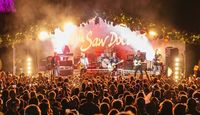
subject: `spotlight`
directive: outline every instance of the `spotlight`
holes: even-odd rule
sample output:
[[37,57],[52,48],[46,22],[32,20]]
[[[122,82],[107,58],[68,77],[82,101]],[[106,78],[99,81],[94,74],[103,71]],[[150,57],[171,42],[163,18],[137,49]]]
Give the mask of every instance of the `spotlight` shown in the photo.
[[32,60],[29,56],[27,59],[27,62],[31,62]]
[[30,66],[31,66],[31,62],[27,62],[27,65]]
[[180,64],[176,62],[175,65],[175,66],[179,66]]
[[153,37],[157,35],[157,33],[156,32],[151,30],[150,32],[149,30],[149,35]]
[[179,78],[177,74],[174,78],[177,80]]
[[30,57],[28,57],[26,61],[27,63],[27,73],[29,76],[32,72],[31,73],[32,67],[31,68],[32,63],[32,58]]
[[178,71],[179,69],[179,67],[175,67],[175,70]]
[[178,75],[180,73],[177,71],[175,71],[175,75]]
[[175,62],[179,62],[181,60],[179,58],[175,58]]
[[76,25],[71,22],[67,22],[69,23],[65,23],[64,26],[64,32],[69,33],[71,33],[75,30],[76,26]]
[[46,40],[49,36],[48,32],[44,31],[43,31],[41,32],[40,32],[38,36],[41,41],[42,41]]
[[172,74],[172,69],[168,67],[167,70],[167,75],[169,78]]
[[30,74],[31,74],[31,70],[28,70],[27,73]]
[[30,70],[31,70],[31,66],[28,66],[27,69]]

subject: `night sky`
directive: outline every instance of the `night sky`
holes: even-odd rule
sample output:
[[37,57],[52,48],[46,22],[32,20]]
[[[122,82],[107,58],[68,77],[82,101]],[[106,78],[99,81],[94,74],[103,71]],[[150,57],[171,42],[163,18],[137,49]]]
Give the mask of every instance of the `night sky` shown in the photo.
[[15,2],[16,12],[12,13],[1,13],[0,18],[0,29],[1,33],[6,33],[11,31],[15,31],[25,25],[40,23],[41,21],[45,21],[58,22],[66,17],[77,17],[84,21],[94,16],[99,13],[106,12],[110,12],[117,15],[123,13],[134,17],[138,17],[162,24],[175,28],[176,30],[195,33],[200,33],[200,0],[14,0]]

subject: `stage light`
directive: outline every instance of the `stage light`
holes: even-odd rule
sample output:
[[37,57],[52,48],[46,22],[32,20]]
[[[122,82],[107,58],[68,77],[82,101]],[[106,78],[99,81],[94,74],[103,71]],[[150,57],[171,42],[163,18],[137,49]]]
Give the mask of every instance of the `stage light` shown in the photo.
[[149,35],[153,37],[154,37],[158,34],[156,32],[151,30],[150,32],[149,30]]
[[179,66],[180,64],[176,62],[175,65],[175,66]]
[[179,69],[179,67],[175,67],[175,70],[178,71]]
[[31,62],[27,62],[27,65],[30,66],[31,64]]
[[31,70],[31,66],[28,66],[27,69],[30,70]]
[[175,75],[178,75],[180,73],[177,71],[175,71]]
[[71,22],[67,22],[69,23],[65,23],[64,26],[64,32],[67,33],[71,33],[76,29],[76,25]]
[[41,31],[38,36],[41,41],[42,41],[46,40],[49,36],[48,32],[44,31]]
[[172,69],[168,67],[167,70],[167,75],[169,78],[172,74]]
[[29,70],[26,72],[30,75],[31,74],[31,70]]
[[175,78],[175,80],[179,79],[179,76],[177,75],[173,78]]
[[27,62],[31,62],[32,60],[29,56],[27,59]]
[[31,57],[27,57],[26,64],[27,62],[27,74],[30,75],[31,74],[32,66],[32,58]]
[[179,62],[181,60],[179,58],[175,58],[175,62]]

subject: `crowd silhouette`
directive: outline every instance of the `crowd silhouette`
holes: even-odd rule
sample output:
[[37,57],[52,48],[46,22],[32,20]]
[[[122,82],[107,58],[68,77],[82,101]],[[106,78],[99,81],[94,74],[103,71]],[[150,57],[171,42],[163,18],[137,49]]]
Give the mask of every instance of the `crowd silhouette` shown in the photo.
[[[1,72],[0,77],[0,92],[1,90],[0,108],[1,114],[10,115],[77,115],[81,114],[86,115],[92,115],[96,114],[101,115],[171,115],[200,115],[199,111],[200,109],[200,83],[199,79],[195,79],[191,80],[184,79],[177,82],[170,78],[163,77],[160,79],[154,78],[150,81],[146,79],[137,79],[132,76],[121,76],[119,75],[114,77],[104,74],[86,74],[80,77],[80,76],[58,77],[46,76],[40,73],[36,76],[32,76],[32,77],[21,74],[20,76],[16,76],[5,72]],[[71,80],[75,77],[78,77],[78,80]]]

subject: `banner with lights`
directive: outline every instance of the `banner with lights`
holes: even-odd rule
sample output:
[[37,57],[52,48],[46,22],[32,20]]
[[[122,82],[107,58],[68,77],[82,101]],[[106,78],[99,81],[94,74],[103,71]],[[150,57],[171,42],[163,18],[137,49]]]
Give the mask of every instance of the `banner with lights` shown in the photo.
[[[121,24],[117,25],[114,25],[110,22],[108,22],[100,18],[99,17],[99,22],[97,25],[95,22],[95,18],[94,18],[85,23],[83,23],[79,26],[74,25],[71,23],[67,23],[64,27],[64,28],[63,32],[60,28],[56,28],[54,32],[55,33],[51,35],[51,41],[55,52],[62,53],[64,46],[67,45],[70,47],[71,53],[72,51],[75,55],[80,55],[80,52],[84,52],[89,55],[90,55],[91,58],[96,58],[102,53],[109,53],[116,52],[119,58],[127,58],[127,55],[132,55],[138,50],[139,50],[146,53],[146,56],[147,60],[153,60],[155,53],[155,49],[161,49],[164,56],[165,47],[170,46],[175,46],[173,45],[177,43],[180,44],[179,42],[175,42],[174,44],[174,41],[168,42],[164,42],[159,40],[153,40],[149,39],[149,36],[145,34],[147,33],[142,33],[139,31],[135,31],[129,30],[131,29],[126,26]],[[181,46],[181,48],[179,48],[184,50],[184,45],[175,45],[176,46]],[[152,35],[155,35],[155,31],[154,34]]]

